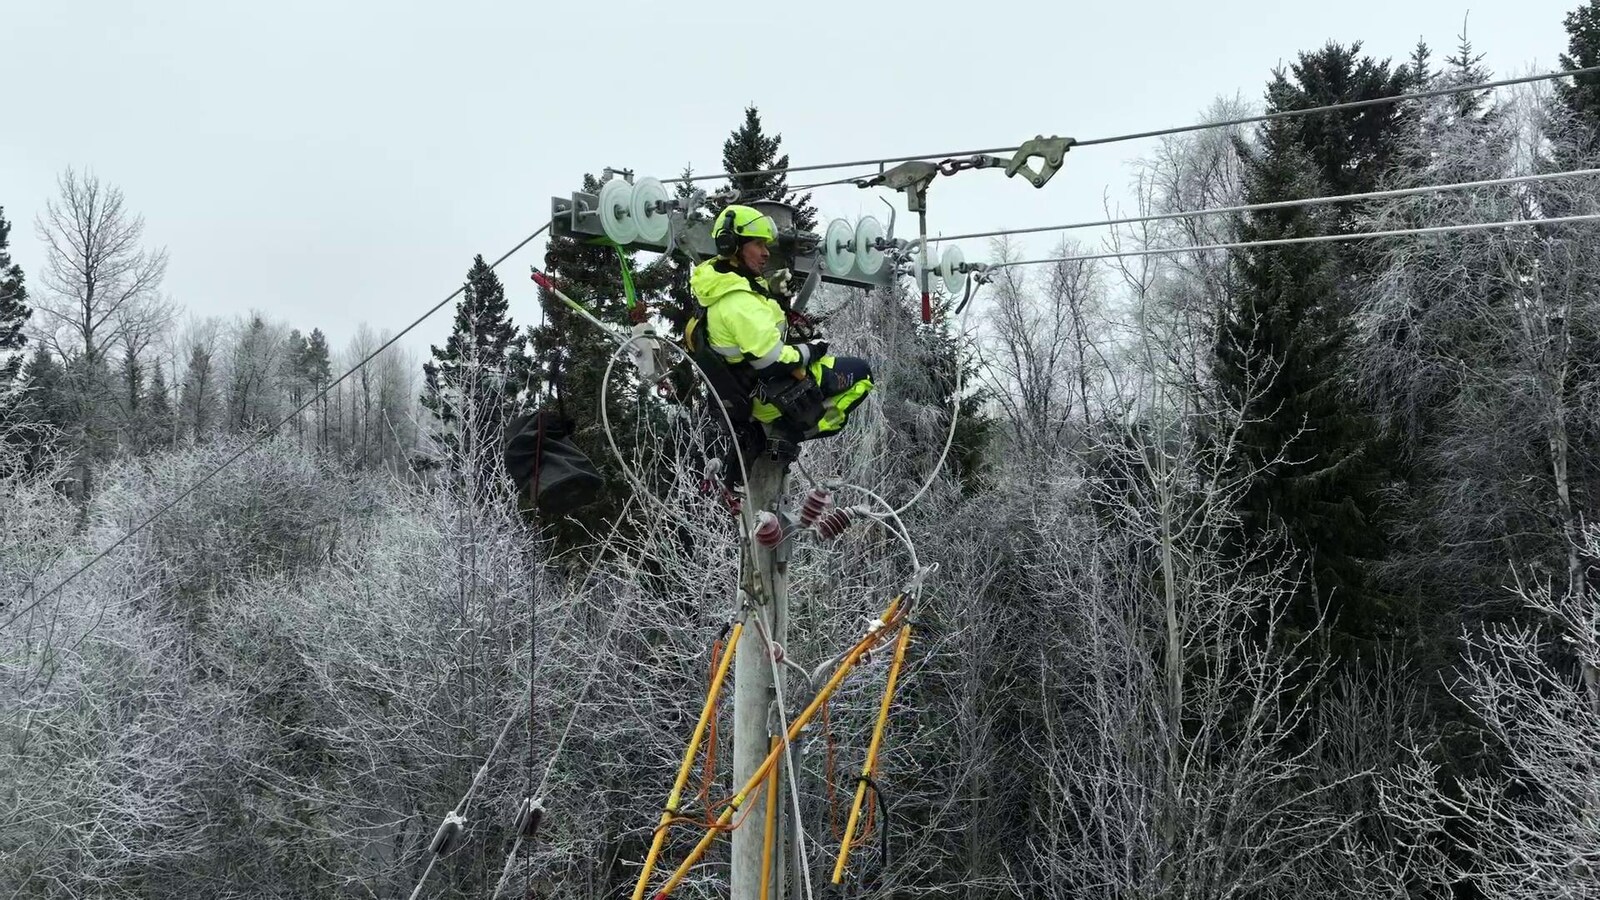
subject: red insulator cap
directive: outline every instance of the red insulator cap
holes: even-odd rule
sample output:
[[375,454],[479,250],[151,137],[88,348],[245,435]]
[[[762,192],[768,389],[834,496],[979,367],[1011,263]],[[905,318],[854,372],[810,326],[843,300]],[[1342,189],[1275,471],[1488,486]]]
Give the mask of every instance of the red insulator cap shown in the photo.
[[832,498],[829,492],[821,488],[813,488],[806,495],[801,506],[800,521],[803,527],[809,527],[815,523],[832,504]]
[[762,511],[758,517],[758,522],[755,533],[755,539],[761,546],[770,549],[779,545],[783,539],[783,529],[781,523],[776,515],[769,511]]

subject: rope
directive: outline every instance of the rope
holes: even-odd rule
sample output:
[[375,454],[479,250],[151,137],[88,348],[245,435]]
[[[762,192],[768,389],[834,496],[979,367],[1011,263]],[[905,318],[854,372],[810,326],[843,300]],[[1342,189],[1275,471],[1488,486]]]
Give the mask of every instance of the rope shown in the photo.
[[1337,242],[1365,239],[1477,231],[1520,226],[1542,226],[1600,221],[1600,214],[1581,214],[1542,219],[1510,220],[1384,230],[1380,231],[1307,236],[1165,248],[1159,248],[1046,258],[999,263],[991,268],[1004,268],[1031,265],[1078,262],[1117,258],[1147,257],[1213,250],[1227,250],[1300,244]]
[[[596,654],[594,661],[577,697],[574,702],[573,711],[561,735],[552,751],[545,771],[537,788],[531,796],[538,797],[544,794],[555,765],[571,732],[588,690],[592,684],[601,668],[602,654]],[[627,604],[619,603],[601,640],[602,650],[609,648],[612,636]]]
[[[1393,104],[1563,78],[1600,73],[1600,65],[1565,71],[1551,72],[1468,85],[1461,85],[1371,99],[1328,104],[1324,106],[1262,114],[1221,121],[1199,123],[1074,141],[1072,145],[1077,147],[1101,145],[1265,122],[1388,104]],[[738,172],[726,172],[664,180],[663,183],[684,183],[727,178],[743,178],[799,172],[886,165],[913,161],[1008,153],[1021,149],[1021,145],[1004,147],[899,156]]]
[[[646,335],[634,335],[620,341],[618,347],[609,358],[601,379],[600,390],[601,425],[609,446],[625,476],[635,489],[659,505],[669,518],[677,515],[677,510],[655,496],[644,483],[624,457],[616,440],[605,400],[616,362],[631,344],[645,339]],[[749,484],[749,468],[737,441],[737,432],[727,411],[721,403],[713,403],[727,427],[728,440],[740,468],[744,484]],[[716,397],[709,378],[692,356],[675,342],[658,336],[650,338],[659,346],[667,347],[687,361],[697,375],[705,384],[711,396]],[[749,546],[755,543],[755,519],[753,511],[743,510],[739,518],[743,529],[743,538]]]
[[[889,804],[877,782],[869,776],[864,775],[859,778],[870,788],[871,795],[882,812],[880,832],[879,862],[878,871],[883,872],[888,868],[890,861],[889,845],[892,812]],[[867,822],[863,828],[863,834],[870,833],[872,826],[871,805],[869,811]]]
[[[917,492],[904,504],[897,508],[880,500],[889,511],[888,516],[896,519],[918,502],[937,479],[951,450],[959,419],[966,367],[958,364],[956,382],[951,410],[951,421],[949,430],[938,460],[929,472],[927,477]],[[970,302],[963,311],[959,329],[961,334],[966,334],[967,322],[973,308]],[[909,530],[902,535],[910,550],[913,560],[914,568],[921,568],[916,562],[916,554],[909,537]],[[878,496],[858,487],[875,498]]]
[[[710,796],[710,790],[715,777],[718,736],[718,715],[720,711],[722,695],[719,693],[710,715],[701,782],[697,793],[703,810],[708,812],[712,807]],[[708,678],[714,678],[716,670],[725,650],[724,640],[720,637],[714,642],[708,672]]]
[[963,240],[1145,223],[1219,215],[1399,197],[1599,175],[1600,167],[1577,170],[1409,188],[1395,189],[1184,211],[1055,225],[989,231],[930,238],[929,244]]
[[[500,749],[512,725],[521,711],[520,703],[518,708],[507,718],[483,764],[478,768],[466,793],[454,807],[446,818],[446,822],[456,819],[464,821],[470,811],[473,797],[486,775],[489,768]],[[417,900],[435,864],[441,853],[433,853],[430,845],[430,856],[428,864],[410,895],[411,900]]]
[[[466,288],[463,284],[329,384],[314,394],[303,404],[277,421],[248,443],[137,525],[125,533],[43,594],[39,595],[7,619],[0,629],[7,627],[62,589],[133,537],[148,527],[249,452],[263,443],[283,426],[293,420],[332,390],[461,294]],[[488,267],[491,271],[551,227],[548,222],[493,261]]]
[[[529,649],[528,703],[528,743],[524,774],[525,790],[531,787],[535,760],[536,738],[536,713],[535,674],[537,663],[537,606],[540,581],[537,577],[534,581],[534,590],[530,598],[528,643]],[[534,490],[538,489],[542,472],[542,452],[546,427],[541,409],[533,475]],[[519,829],[516,841],[508,857],[506,871],[502,873],[502,883],[507,877],[511,863],[515,858],[522,841],[522,833]],[[525,882],[524,895],[531,893],[531,867],[526,854],[523,863],[528,874]],[[530,790],[527,794],[528,802],[532,803],[535,795]],[[538,518],[537,504],[535,504],[535,522]],[[494,897],[498,896],[501,887],[497,886]]]
[[[519,830],[497,882],[490,896],[490,900],[496,900],[501,894],[509,880],[510,874],[523,838],[521,831]],[[528,871],[525,881],[524,896],[531,896],[531,867],[527,867],[525,859],[525,867]]]
[[[597,653],[589,673],[574,702],[573,711],[561,736],[552,752],[548,765],[537,789],[530,793],[529,800],[543,795],[548,779],[570,733],[587,691],[600,667],[601,653]],[[451,814],[465,819],[470,807],[471,798],[501,746],[512,725],[523,709],[519,707],[508,717],[487,758],[476,774],[466,794]],[[619,602],[601,640],[601,650],[609,648],[611,637],[627,605]],[[430,852],[429,862],[410,897],[416,900],[427,880],[439,855]],[[497,897],[521,843],[520,831],[502,874],[502,884],[495,889]],[[624,505],[613,525],[611,536],[615,535],[632,504],[631,497]],[[528,712],[531,720],[533,711],[533,694],[530,688]],[[533,676],[530,662],[530,683]],[[586,575],[584,586],[588,584]]]

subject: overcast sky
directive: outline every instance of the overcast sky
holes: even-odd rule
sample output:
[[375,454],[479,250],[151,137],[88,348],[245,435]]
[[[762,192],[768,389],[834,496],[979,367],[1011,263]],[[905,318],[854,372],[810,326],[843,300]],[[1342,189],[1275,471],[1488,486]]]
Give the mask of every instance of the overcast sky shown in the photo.
[[[255,309],[305,330],[320,326],[339,347],[361,322],[398,329],[458,285],[475,252],[494,259],[544,222],[551,197],[578,188],[583,174],[613,165],[668,179],[690,163],[700,172],[718,172],[721,142],[753,103],[797,164],[1014,145],[1041,132],[1087,138],[1193,122],[1220,95],[1258,104],[1271,69],[1329,41],[1361,41],[1370,54],[1402,60],[1420,37],[1446,56],[1463,25],[1497,78],[1552,68],[1567,43],[1561,20],[1580,0],[1344,0],[1336,3],[1170,2],[679,3],[408,2],[0,0],[0,204],[13,224],[12,251],[37,291],[42,253],[32,225],[64,167],[91,168],[146,219],[148,242],[170,250],[166,291],[191,313],[230,317]],[[1147,141],[1073,150],[1063,171],[1043,191],[990,170],[938,182],[930,202],[930,229],[949,233],[1097,218],[1105,195],[1125,199],[1130,161],[1153,148]],[[527,267],[543,258],[537,242],[501,267],[519,324],[538,317]],[[824,218],[884,211],[875,193],[843,186],[818,193]],[[443,311],[407,345],[423,352],[450,327]],[[1027,249],[1043,253],[1054,240],[1040,236]]]

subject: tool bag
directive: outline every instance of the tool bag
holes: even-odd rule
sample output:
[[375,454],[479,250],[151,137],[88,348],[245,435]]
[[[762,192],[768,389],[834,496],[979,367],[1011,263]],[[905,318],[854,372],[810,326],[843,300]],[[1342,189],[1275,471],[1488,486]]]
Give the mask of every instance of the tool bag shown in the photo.
[[542,513],[560,515],[590,503],[596,499],[604,481],[589,459],[571,440],[573,422],[550,411],[525,412],[512,419],[506,430],[504,460],[507,471],[521,494],[531,499]]

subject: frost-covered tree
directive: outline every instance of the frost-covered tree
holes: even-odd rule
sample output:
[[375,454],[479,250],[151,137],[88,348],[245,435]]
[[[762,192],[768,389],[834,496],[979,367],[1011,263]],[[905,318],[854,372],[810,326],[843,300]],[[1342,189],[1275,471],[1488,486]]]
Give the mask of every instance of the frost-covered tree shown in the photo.
[[[1476,716],[1503,760],[1500,772],[1448,781],[1434,755],[1418,748],[1412,765],[1388,778],[1385,809],[1430,854],[1416,866],[1427,883],[1445,894],[1458,885],[1471,885],[1481,896],[1512,899],[1591,897],[1600,875],[1600,795],[1595,776],[1600,750],[1600,690],[1591,674],[1600,669],[1600,603],[1594,590],[1562,586],[1544,572],[1520,573],[1513,593],[1533,616],[1527,623],[1493,625],[1466,632],[1463,666],[1451,689]],[[1575,550],[1584,560],[1586,578],[1600,576],[1600,532],[1588,528]]]
[[25,327],[31,315],[24,275],[20,265],[13,263],[9,250],[10,223],[4,218],[4,208],[0,205],[0,421],[4,421],[14,407],[17,399],[10,393],[26,359],[21,353],[25,349],[27,337]]
[[269,322],[257,312],[233,327],[226,360],[226,397],[228,426],[232,431],[252,432],[277,423],[282,416],[286,390],[281,378],[284,361],[289,351],[283,326]]
[[78,489],[81,499],[91,495],[93,468],[108,455],[111,432],[108,398],[112,396],[111,367],[113,348],[131,333],[150,334],[160,329],[169,318],[169,309],[158,293],[168,263],[165,250],[150,251],[143,246],[144,220],[127,210],[121,189],[102,183],[97,176],[66,169],[58,179],[58,196],[48,202],[35,227],[47,250],[31,327],[36,337],[67,365],[69,389],[75,405],[73,440],[78,454]]
[[519,408],[519,397],[530,387],[531,369],[526,349],[527,340],[509,315],[509,304],[502,283],[479,254],[471,267],[456,312],[454,327],[444,347],[432,347],[432,359],[423,365],[424,387],[421,403],[433,416],[441,429],[433,437],[451,458],[450,467],[479,481],[492,478],[506,425]]

